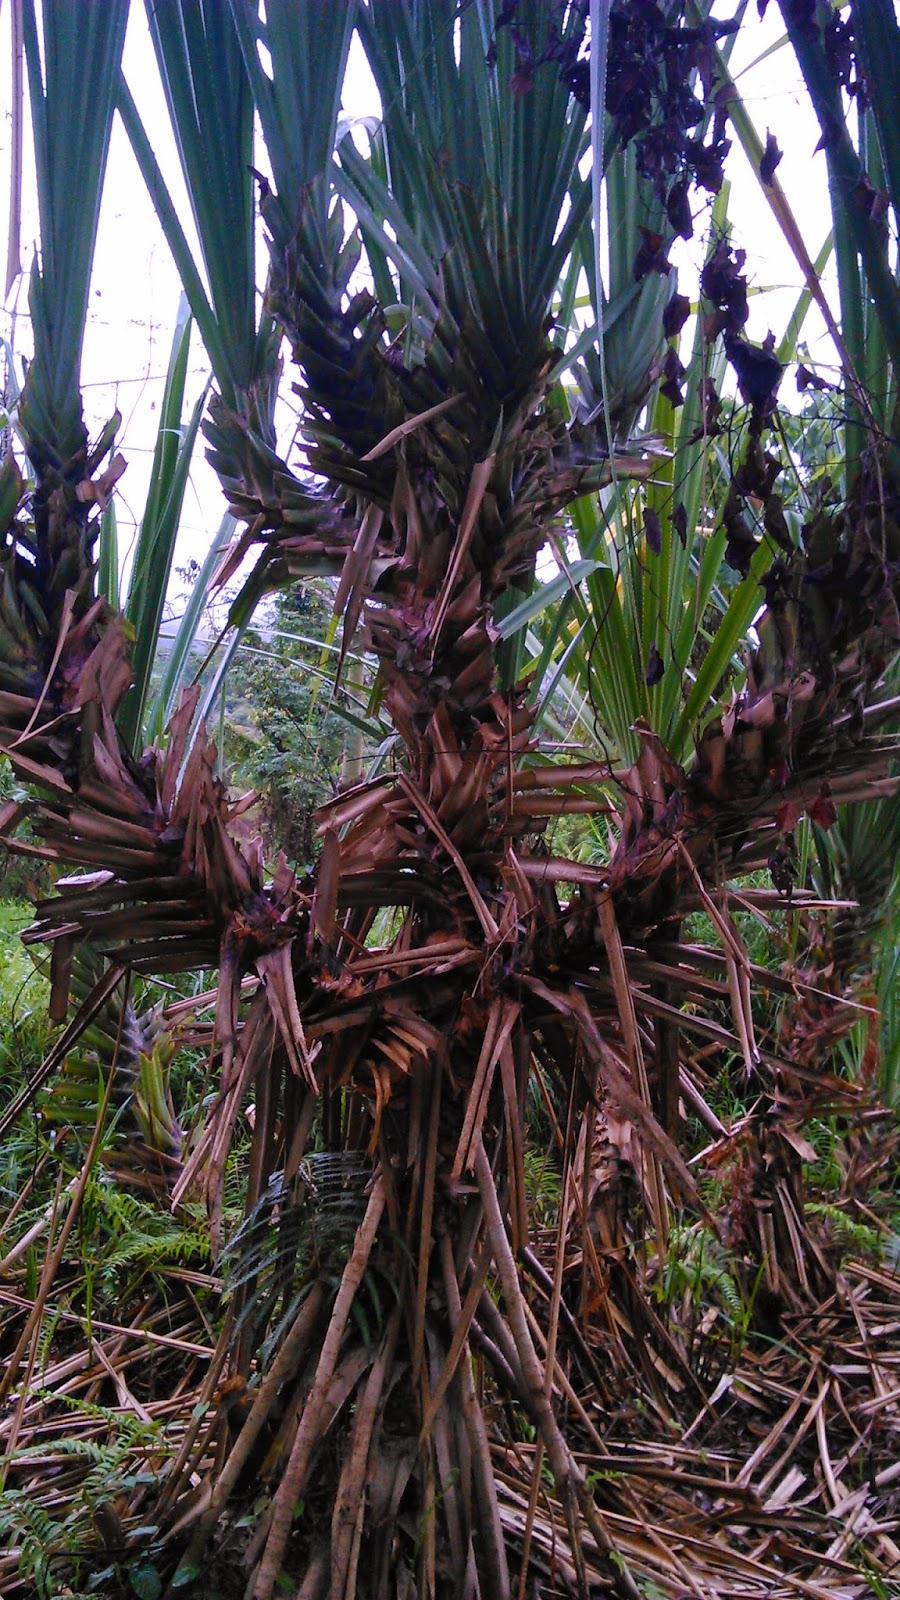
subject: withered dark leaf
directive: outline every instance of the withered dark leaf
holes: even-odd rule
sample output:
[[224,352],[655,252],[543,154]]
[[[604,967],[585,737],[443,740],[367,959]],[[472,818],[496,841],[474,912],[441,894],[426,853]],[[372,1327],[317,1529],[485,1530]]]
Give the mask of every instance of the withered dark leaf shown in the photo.
[[748,576],[753,556],[756,551],[758,542],[745,526],[739,527],[735,525],[727,529],[727,540],[724,559],[728,566],[743,577]]
[[807,808],[809,818],[825,830],[830,829],[835,823],[837,819],[836,809],[832,796],[830,786],[827,782],[823,782],[814,800]]
[[666,252],[664,237],[639,224],[639,230],[642,236],[642,242],[634,262],[633,274],[635,281],[639,281],[653,271],[667,276],[670,266]]
[[587,60],[581,59],[576,61],[568,68],[562,68],[559,76],[569,89],[576,102],[585,110],[590,110],[590,66]]
[[660,392],[674,408],[683,404],[684,398],[681,388],[681,383],[685,375],[685,369],[679,358],[675,347],[670,345],[665,357],[660,388]]
[[828,391],[834,387],[829,382],[807,367],[802,362],[797,365],[796,384],[798,391],[802,392],[808,388],[817,391]]
[[751,344],[726,332],[725,339],[726,353],[736,373],[742,398],[758,414],[767,415],[774,409],[778,388],[785,369],[772,352]]
[[722,523],[726,530],[727,540],[724,560],[731,568],[745,576],[749,573],[751,561],[757,547],[757,538],[744,518],[741,494],[733,481],[728,492],[722,514]]
[[784,513],[782,496],[772,492],[766,499],[764,509],[764,526],[769,534],[782,549],[789,552],[793,550],[793,543]]
[[681,331],[690,314],[691,304],[687,296],[675,293],[669,301],[663,313],[663,331],[666,338],[676,338]]
[[756,496],[765,501],[772,492],[778,477],[783,470],[783,464],[775,454],[764,450],[758,440],[749,440],[745,455],[734,475],[733,480],[734,487],[744,496]]
[[656,555],[661,554],[662,544],[662,530],[659,516],[653,508],[645,507],[643,514],[643,527],[649,549]]
[[714,438],[720,435],[722,431],[720,420],[722,409],[722,403],[717,393],[714,382],[711,378],[703,378],[698,389],[698,397],[704,409],[704,420],[702,425],[695,430],[690,442],[693,443],[704,437]]
[[779,832],[793,834],[801,817],[800,808],[792,801],[784,799],[775,810],[775,822]]
[[760,178],[764,184],[771,185],[775,171],[782,159],[783,154],[778,145],[775,137],[768,129],[765,150],[760,162]]
[[797,870],[793,857],[793,835],[786,833],[767,862],[773,885],[779,893],[790,897],[797,877]]
[[684,504],[680,501],[673,509],[671,516],[671,524],[680,541],[682,548],[686,548],[687,538],[687,512]]
[[853,191],[853,201],[874,223],[879,224],[883,221],[888,209],[889,202],[887,194],[873,185],[867,174],[863,173]]
[[693,235],[693,218],[689,198],[689,187],[687,179],[683,179],[672,186],[666,200],[666,212],[671,225],[677,235],[688,241]]
[[650,649],[645,675],[645,683],[651,687],[660,682],[664,675],[665,671],[663,659],[655,644]]
[[703,267],[700,278],[701,295],[719,309],[712,328],[706,335],[714,338],[719,331],[727,330],[734,334],[744,325],[749,314],[747,294],[747,281],[742,271],[746,258],[744,250],[732,252],[727,239],[721,238]]
[[822,38],[826,56],[832,74],[838,85],[852,96],[856,89],[858,80],[854,83],[854,69],[856,62],[852,24],[842,21],[836,13],[829,8],[829,14],[825,22]]
[[[762,586],[768,609],[774,613],[782,609],[786,590],[787,565],[781,557],[774,561],[765,574],[762,580]],[[761,625],[765,628],[765,619],[759,619]]]
[[717,426],[721,412],[722,404],[712,377],[706,377],[701,381],[699,397],[705,411],[707,427],[712,428]]
[[722,135],[717,136],[714,132],[712,141],[705,146],[699,139],[685,140],[685,155],[697,184],[711,194],[718,194],[724,178],[724,161],[731,147],[730,141]]

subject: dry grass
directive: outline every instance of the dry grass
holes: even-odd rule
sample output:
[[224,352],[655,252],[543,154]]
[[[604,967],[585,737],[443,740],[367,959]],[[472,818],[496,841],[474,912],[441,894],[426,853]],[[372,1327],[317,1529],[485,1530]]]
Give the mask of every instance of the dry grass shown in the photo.
[[[533,1289],[524,1304],[533,1344],[545,1357],[556,1303],[557,1335],[549,1398],[573,1459],[584,1475],[594,1514],[574,1520],[547,1471],[541,1439],[494,1382],[491,1316],[476,1283],[475,1384],[487,1423],[499,1521],[514,1577],[524,1544],[530,1552],[524,1596],[569,1596],[581,1572],[593,1595],[612,1593],[618,1565],[638,1595],[705,1600],[851,1600],[898,1594],[900,1565],[900,1273],[875,1258],[844,1261],[822,1301],[779,1311],[777,1336],[764,1333],[759,1312],[729,1361],[716,1346],[716,1317],[683,1299],[675,1307],[653,1309],[654,1264],[622,1271],[621,1251],[594,1248],[608,1303],[572,1317],[583,1265],[574,1228],[564,1270],[565,1295],[555,1303],[550,1229],[525,1258]],[[209,1530],[211,1491],[218,1517],[204,1578],[176,1592],[201,1594],[212,1570],[224,1594],[242,1591],[249,1535],[244,1516],[261,1489],[259,1440],[272,1444],[267,1418],[238,1456],[233,1447],[255,1399],[277,1392],[277,1372],[251,1374],[250,1386],[222,1380],[233,1339],[228,1316],[217,1340],[208,1318],[220,1321],[222,1280],[203,1270],[171,1269],[160,1283],[148,1279],[117,1320],[73,1312],[72,1268],[60,1266],[36,1317],[21,1255],[6,1268],[0,1288],[0,1345],[22,1353],[0,1426],[4,1455],[4,1547],[0,1562],[0,1592],[9,1599],[72,1593],[77,1581],[104,1595],[130,1594],[134,1574],[170,1575],[201,1525]],[[319,1418],[323,1436],[337,1425],[340,1400]],[[822,1224],[815,1245],[825,1254],[833,1244]],[[51,1221],[51,1241],[58,1240],[64,1204]],[[361,1374],[345,1374],[345,1402]],[[306,1490],[314,1524],[316,1490]]]

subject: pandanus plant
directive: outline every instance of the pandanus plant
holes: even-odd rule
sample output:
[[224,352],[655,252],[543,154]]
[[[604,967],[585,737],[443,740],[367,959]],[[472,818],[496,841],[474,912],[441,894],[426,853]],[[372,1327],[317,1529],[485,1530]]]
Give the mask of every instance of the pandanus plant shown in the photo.
[[[214,1459],[196,1418],[159,1496],[161,1526],[190,1532],[185,1582],[260,1472],[267,1492],[245,1543],[250,1595],[269,1600],[286,1572],[300,1595],[509,1594],[549,1568],[632,1597],[639,1592],[559,1410],[564,1401],[598,1449],[603,1445],[570,1377],[596,1364],[562,1292],[573,1220],[601,1301],[609,1278],[584,1212],[589,1164],[604,1107],[633,1124],[646,1214],[663,1249],[672,1205],[703,1206],[676,1139],[681,999],[704,994],[703,960],[672,939],[684,909],[701,906],[723,932],[725,973],[748,1071],[760,1068],[748,1009],[749,966],[720,905],[724,877],[777,859],[789,807],[870,794],[888,758],[863,736],[884,712],[864,708],[896,643],[896,485],[877,435],[838,513],[827,512],[772,564],[756,548],[783,535],[765,432],[775,403],[774,365],[742,339],[740,274],[725,244],[715,247],[702,287],[751,409],[745,460],[726,497],[725,531],[735,564],[770,575],[743,688],[710,722],[711,668],[686,709],[655,696],[667,720],[621,726],[634,764],[614,773],[606,759],[548,761],[538,745],[535,696],[521,669],[538,552],[584,520],[590,496],[666,475],[658,440],[635,427],[648,395],[673,381],[664,232],[681,226],[691,176],[717,187],[725,148],[717,43],[706,7],[604,6],[532,1],[325,6],[281,0],[156,0],[147,12],[204,259],[194,262],[118,65],[126,7],[44,7],[44,91],[33,5],[24,5],[42,200],[42,265],[32,281],[36,350],[20,419],[37,481],[31,519],[8,469],[0,737],[20,777],[34,785],[41,849],[82,869],[39,908],[34,932],[51,943],[54,1014],[66,1015],[73,950],[87,936],[108,963],[66,1028],[65,1044],[91,1023],[123,975],[216,967],[219,1091],[174,1183],[173,1201],[201,1186],[219,1226],[223,1174],[239,1110],[252,1091],[255,1111],[247,1197],[249,1260],[205,1395],[229,1372],[233,1444]],[[271,874],[222,781],[192,693],[184,698],[164,742],[139,755],[123,621],[95,591],[96,518],[117,470],[86,444],[76,384],[91,252],[66,253],[67,203],[95,218],[115,101],[175,253],[217,385],[204,431],[233,516],[245,527],[221,573],[261,546],[256,571],[234,607],[238,627],[265,586],[332,572],[345,653],[359,628],[377,667],[377,696],[398,737],[393,766],[323,808],[319,865],[301,881],[282,860]],[[260,1370],[260,1224],[283,1239],[292,1208],[308,1207],[320,1156],[344,1192],[345,1245],[300,1278],[282,1250],[266,1369]],[[665,219],[661,234],[645,227],[636,292],[603,302],[590,226],[604,170],[614,194],[635,158]],[[531,1251],[524,1163],[526,1097],[536,1083],[557,1134],[564,1180],[556,1245],[546,1265]],[[620,797],[618,831],[607,866],[553,855],[541,838],[550,819],[609,811],[610,784]],[[529,1499],[519,1504],[495,1474],[492,1450],[505,1400],[526,1412],[537,1440]],[[367,141],[338,120],[340,93],[354,27],[376,80],[384,117]],[[302,404],[303,468],[278,455],[273,412],[286,337]],[[584,267],[596,313],[577,407],[565,396],[566,330]],[[677,583],[681,517],[663,520],[648,481],[642,535]],[[255,313],[254,184],[270,253],[264,309]],[[545,1460],[566,1532],[537,1515]],[[267,155],[267,176],[251,173],[254,111]],[[646,626],[645,675],[665,640]],[[197,1472],[209,1477],[204,1501],[192,1501]],[[476,1351],[491,1385],[475,1382]]]

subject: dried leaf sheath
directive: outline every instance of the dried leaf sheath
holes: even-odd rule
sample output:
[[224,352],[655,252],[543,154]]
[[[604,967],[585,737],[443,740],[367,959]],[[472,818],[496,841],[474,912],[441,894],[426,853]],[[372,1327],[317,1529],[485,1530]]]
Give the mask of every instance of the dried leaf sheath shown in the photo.
[[[815,806],[824,780],[862,794],[882,780],[888,755],[862,736],[859,713],[897,642],[896,485],[878,462],[819,536],[772,572],[744,691],[676,760],[646,725],[634,771],[619,775],[618,838],[607,870],[551,855],[540,836],[549,818],[610,809],[608,771],[589,761],[548,769],[538,764],[530,692],[498,648],[500,615],[570,506],[615,475],[646,480],[665,465],[627,423],[660,374],[662,327],[653,321],[610,420],[596,407],[567,423],[547,327],[558,278],[586,217],[590,193],[579,172],[586,108],[552,54],[534,66],[559,10],[533,1],[529,47],[486,6],[401,8],[381,0],[357,14],[387,110],[370,165],[347,144],[332,171],[337,97],[303,75],[316,53],[292,52],[290,26],[315,31],[319,9],[271,3],[259,25],[273,70],[264,72],[247,8],[170,4],[153,10],[158,51],[199,79],[218,38],[239,114],[219,148],[203,96],[172,106],[187,164],[230,178],[248,215],[250,90],[273,148],[261,205],[272,246],[265,318],[253,322],[252,245],[216,204],[198,219],[208,256],[217,386],[207,434],[229,503],[247,524],[230,562],[261,544],[257,585],[316,570],[337,574],[345,652],[356,627],[377,662],[383,706],[401,740],[393,771],[339,796],[323,815],[321,864],[303,883],[282,862],[271,877],[185,700],[162,749],[129,758],[114,726],[129,677],[121,625],[94,596],[88,453],[59,477],[47,457],[32,531],[24,511],[4,534],[0,740],[36,794],[37,850],[88,870],[40,907],[34,933],[56,947],[54,999],[62,1012],[70,953],[83,938],[120,966],[155,974],[208,966],[220,972],[210,1045],[220,1082],[173,1192],[204,1192],[217,1220],[228,1151],[243,1103],[255,1104],[241,1301],[215,1357],[249,1405],[234,1454],[198,1432],[164,1491],[162,1537],[176,1554],[189,1526],[196,1558],[263,1492],[244,1550],[254,1600],[271,1600],[283,1566],[300,1593],[362,1595],[512,1593],[524,1545],[534,1578],[633,1595],[653,1563],[622,1491],[587,1479],[583,1384],[603,1385],[590,1340],[600,1327],[611,1362],[638,1371],[658,1412],[681,1385],[706,1404],[686,1357],[643,1293],[629,1252],[641,1206],[661,1247],[677,1207],[701,1209],[694,1176],[678,1146],[681,1073],[701,1108],[704,1082],[688,1037],[734,1048],[730,1028],[696,1013],[711,997],[731,1000],[744,1063],[782,1088],[812,1069],[758,1047],[747,1002],[747,963],[731,926],[725,868],[764,864],[779,844],[781,806]],[[793,1130],[758,1116],[741,1146],[760,1262],[772,1295],[799,1304],[825,1272],[803,1218]],[[523,1130],[532,1083],[559,1138],[564,1196],[549,1293],[530,1237]],[[278,366],[270,318],[287,334],[298,375],[309,480],[275,454],[271,410]],[[334,1162],[340,1225],[299,1284],[294,1226],[306,1216],[319,1156]],[[555,1482],[523,1498],[498,1449],[508,1405],[525,1410]],[[724,948],[714,973],[680,944],[681,917],[699,904],[709,911]],[[313,40],[338,85],[350,28]],[[568,8],[563,45],[577,66],[584,8]],[[297,1502],[325,1483],[328,1514],[298,1522]],[[253,1364],[271,1324],[282,1323],[267,1371]],[[694,1552],[690,1532],[668,1574],[681,1584]],[[356,291],[360,243],[368,248],[374,288]],[[584,1430],[577,1452],[560,1427],[564,1405]],[[310,149],[296,162],[284,141],[310,128]],[[662,555],[661,521],[645,519],[650,555]],[[743,471],[765,473],[757,429]],[[726,508],[736,547],[742,513],[736,497]],[[349,233],[337,184],[361,225]],[[380,912],[395,930],[373,944]]]

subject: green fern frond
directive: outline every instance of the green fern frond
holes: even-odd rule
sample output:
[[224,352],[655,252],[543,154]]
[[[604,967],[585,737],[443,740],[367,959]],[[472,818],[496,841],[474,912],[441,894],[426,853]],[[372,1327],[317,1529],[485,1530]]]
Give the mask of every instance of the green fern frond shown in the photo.
[[843,1254],[880,1257],[884,1243],[883,1236],[879,1230],[866,1223],[859,1222],[839,1206],[822,1201],[808,1203],[805,1210],[809,1216],[816,1216],[828,1223]]
[[283,1173],[276,1172],[260,1199],[227,1245],[221,1260],[227,1297],[242,1292],[243,1302],[236,1325],[239,1331],[249,1323],[261,1331],[282,1301],[282,1315],[314,1266],[319,1279],[333,1278],[336,1285],[365,1208],[366,1188],[371,1176],[370,1163],[353,1151],[337,1153],[318,1152],[305,1157],[293,1186],[286,1186]]

